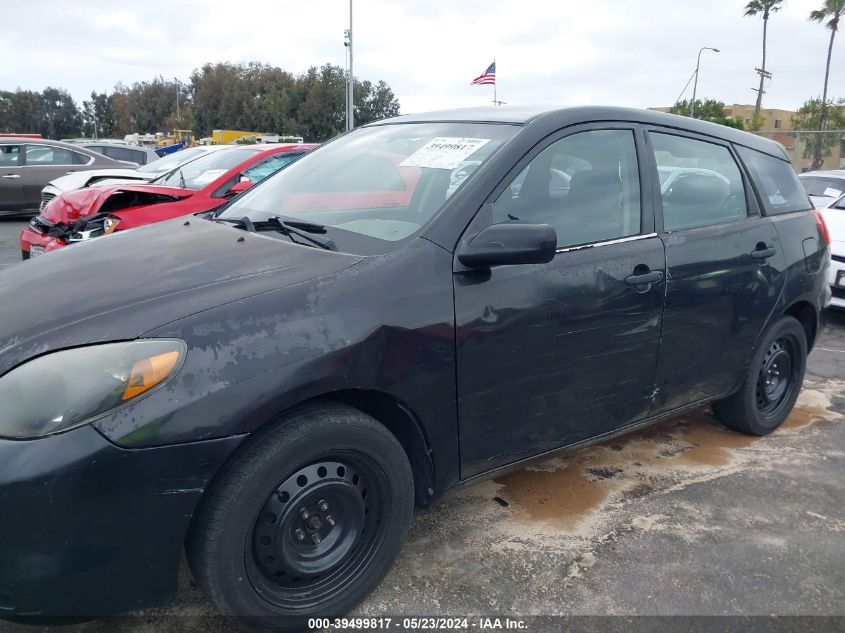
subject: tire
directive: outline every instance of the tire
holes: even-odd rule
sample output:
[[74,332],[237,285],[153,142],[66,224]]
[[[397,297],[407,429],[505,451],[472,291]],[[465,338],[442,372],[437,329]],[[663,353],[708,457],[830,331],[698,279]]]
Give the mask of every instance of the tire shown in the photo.
[[279,422],[249,438],[222,470],[204,496],[185,542],[189,566],[207,598],[222,614],[239,618],[243,624],[255,629],[305,630],[308,618],[342,616],[355,607],[382,581],[402,546],[413,511],[414,488],[411,468],[403,447],[391,433],[377,421],[355,409],[338,404],[328,403],[300,408]]
[[807,349],[806,335],[802,326],[794,317],[784,316],[766,331],[748,369],[743,384],[735,394],[714,404],[713,409],[717,418],[726,425],[734,429],[748,434],[761,436],[771,433],[779,427],[791,412],[802,386],[806,367]]

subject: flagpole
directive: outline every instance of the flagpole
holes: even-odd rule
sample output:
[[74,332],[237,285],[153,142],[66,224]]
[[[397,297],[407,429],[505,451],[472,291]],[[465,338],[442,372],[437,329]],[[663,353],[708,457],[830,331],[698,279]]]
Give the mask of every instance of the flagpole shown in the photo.
[[[493,82],[494,90],[494,101],[493,99],[494,106],[497,106],[497,92],[496,79],[494,76],[494,84]],[[496,61],[494,57],[494,67],[496,70],[496,75],[498,74],[498,70],[495,65]]]

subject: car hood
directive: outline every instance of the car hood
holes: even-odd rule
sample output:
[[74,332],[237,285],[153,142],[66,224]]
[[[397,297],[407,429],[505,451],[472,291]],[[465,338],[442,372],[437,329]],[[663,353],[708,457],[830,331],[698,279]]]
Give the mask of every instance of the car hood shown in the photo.
[[56,197],[45,206],[41,215],[51,223],[71,223],[83,217],[90,216],[103,210],[103,206],[110,197],[117,197],[109,204],[108,211],[114,211],[129,208],[178,201],[196,194],[194,190],[152,185],[131,185],[131,184],[83,188],[68,192]]
[[98,342],[134,339],[146,332],[177,319],[228,303],[340,271],[360,261],[360,257],[292,244],[281,236],[245,232],[229,226],[194,217],[159,223],[75,245],[0,270],[0,375],[26,359],[52,350]]
[[114,168],[109,169],[102,169],[73,172],[55,179],[48,183],[61,192],[66,192],[94,185],[98,182],[108,179],[119,179],[130,182],[135,181],[148,181],[159,175],[155,173],[147,173],[128,168],[124,169]]

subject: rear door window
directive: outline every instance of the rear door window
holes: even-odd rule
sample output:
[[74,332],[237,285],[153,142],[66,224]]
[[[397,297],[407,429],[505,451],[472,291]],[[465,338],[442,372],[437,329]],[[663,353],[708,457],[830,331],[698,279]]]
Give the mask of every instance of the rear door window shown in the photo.
[[741,159],[745,164],[757,188],[766,215],[772,215],[812,209],[813,205],[789,162],[774,157],[745,147],[736,147]]
[[665,133],[651,132],[650,137],[659,176],[663,211],[663,229],[668,232],[713,225],[744,218],[748,216],[744,185],[741,172],[729,149],[723,145]]
[[27,145],[25,150],[26,156],[26,164],[30,166],[56,166],[79,165],[87,164],[90,160],[89,156],[61,147],[45,145]]
[[139,164],[144,164],[144,155],[142,152],[124,147],[107,146],[97,151],[99,151],[108,157],[117,160],[133,162]]

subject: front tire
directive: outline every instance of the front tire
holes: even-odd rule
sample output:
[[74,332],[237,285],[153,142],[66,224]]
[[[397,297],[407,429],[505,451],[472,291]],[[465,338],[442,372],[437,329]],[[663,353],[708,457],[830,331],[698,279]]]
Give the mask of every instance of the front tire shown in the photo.
[[390,568],[403,543],[412,514],[414,489],[411,468],[402,446],[388,430],[372,418],[357,410],[336,403],[302,407],[279,423],[257,433],[246,442],[208,490],[195,517],[186,545],[189,564],[197,581],[212,604],[224,615],[236,616],[252,627],[291,631],[306,628],[308,618],[340,616],[357,606],[378,584]]
[[761,436],[771,433],[781,425],[791,412],[802,386],[806,367],[807,343],[804,329],[794,317],[784,316],[766,331],[748,369],[743,384],[737,393],[713,404],[715,416],[727,426],[744,433]]

